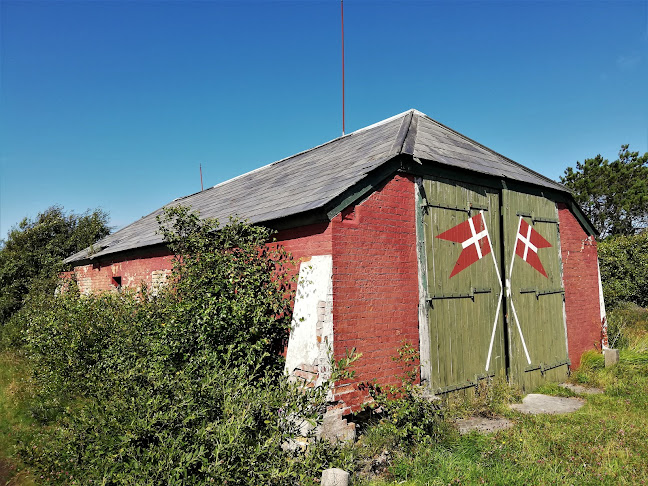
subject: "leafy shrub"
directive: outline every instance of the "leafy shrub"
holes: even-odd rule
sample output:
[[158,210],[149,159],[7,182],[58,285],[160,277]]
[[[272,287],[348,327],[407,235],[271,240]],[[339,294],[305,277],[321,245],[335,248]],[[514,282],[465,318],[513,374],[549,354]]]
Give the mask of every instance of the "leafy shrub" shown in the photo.
[[410,343],[404,343],[398,350],[398,356],[391,358],[399,364],[403,372],[399,377],[401,385],[381,385],[375,382],[365,385],[374,401],[367,406],[374,412],[374,419],[370,427],[369,435],[374,437],[374,441],[381,442],[381,438],[390,438],[387,442],[378,444],[380,448],[387,447],[406,448],[420,442],[441,440],[446,434],[446,425],[441,414],[441,404],[432,400],[426,394],[424,388],[416,384],[419,356],[417,351]]
[[648,307],[648,232],[644,232],[633,236],[614,236],[601,241],[598,246],[598,254],[605,301],[608,308],[612,309],[623,302],[630,302],[642,307]]
[[124,382],[138,365],[138,360],[151,355],[149,343],[155,334],[155,327],[160,322],[149,318],[147,310],[152,304],[146,299],[141,299],[129,292],[121,294],[106,293],[88,297],[81,296],[75,286],[71,286],[63,295],[40,300],[22,310],[22,318],[26,320],[25,339],[28,351],[34,365],[34,376],[39,386],[39,399],[34,405],[34,416],[45,424],[54,419],[70,401],[78,397],[96,398],[104,397],[107,390],[124,387]]
[[639,351],[647,352],[645,345],[640,345],[648,336],[648,310],[629,303],[624,303],[619,305],[608,313],[607,317],[608,331],[608,340],[610,348],[635,348]]
[[304,432],[303,423],[315,423],[325,402],[326,386],[305,390],[285,379],[280,353],[290,325],[290,260],[284,252],[266,248],[271,231],[233,220],[223,227],[213,220],[201,220],[185,207],[168,210],[161,221],[161,230],[170,248],[177,254],[170,286],[153,296],[144,289],[140,294],[122,293],[81,296],[73,286],[63,295],[32,307],[28,313],[27,346],[37,369],[35,379],[41,390],[33,411],[40,420],[51,423],[36,440],[23,444],[20,452],[25,460],[40,470],[50,484],[308,484],[337,458],[334,450],[315,443],[304,453],[285,446]]
[[297,477],[316,475],[323,466],[313,451],[303,456],[281,448],[282,444],[299,435],[301,420],[313,420],[321,403],[313,393],[306,393],[284,380],[278,381],[257,369],[212,367],[205,356],[173,375],[147,376],[148,384],[109,393],[65,414],[53,433],[45,433],[40,441],[22,449],[28,461],[44,469],[52,483],[64,476],[66,481],[75,480],[82,484],[105,482],[111,484],[293,484]]
[[10,316],[4,324],[0,326],[0,350],[18,349],[24,344],[23,335],[23,320],[19,317],[20,310]]

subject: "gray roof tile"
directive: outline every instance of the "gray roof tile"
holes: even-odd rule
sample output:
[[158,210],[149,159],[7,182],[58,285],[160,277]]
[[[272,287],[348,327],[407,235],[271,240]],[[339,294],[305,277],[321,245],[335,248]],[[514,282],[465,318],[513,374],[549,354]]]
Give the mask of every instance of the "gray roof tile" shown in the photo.
[[[253,223],[266,222],[316,209],[322,208],[346,190],[363,179],[372,171],[401,153],[409,154],[421,159],[494,176],[525,182],[567,192],[563,186],[491,150],[414,110],[410,110],[404,113],[227,181],[206,190],[170,202],[165,207],[182,204],[200,212],[201,216],[214,218],[225,221],[231,216],[243,217]],[[87,249],[70,256],[65,262],[80,261],[162,243],[162,238],[157,233],[158,226],[156,217],[162,213],[161,208],[94,244],[94,253],[90,256]]]

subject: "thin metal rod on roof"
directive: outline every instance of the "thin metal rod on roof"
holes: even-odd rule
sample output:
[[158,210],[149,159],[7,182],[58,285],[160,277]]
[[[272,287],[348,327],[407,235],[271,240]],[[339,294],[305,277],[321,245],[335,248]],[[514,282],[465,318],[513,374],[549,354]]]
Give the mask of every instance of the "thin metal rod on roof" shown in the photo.
[[201,193],[204,190],[203,185],[202,167],[202,166],[200,163],[200,173],[201,189]]
[[344,15],[343,0],[341,0],[341,26],[342,48],[342,135],[346,134],[345,133],[345,79],[344,56]]

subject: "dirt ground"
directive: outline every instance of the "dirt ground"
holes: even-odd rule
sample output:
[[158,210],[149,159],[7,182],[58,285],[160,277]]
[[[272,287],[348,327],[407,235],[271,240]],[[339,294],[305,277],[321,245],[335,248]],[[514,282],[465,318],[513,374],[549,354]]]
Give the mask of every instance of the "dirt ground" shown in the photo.
[[21,484],[21,477],[25,477],[23,473],[16,474],[15,470],[15,466],[5,459],[0,458],[0,486],[17,486]]

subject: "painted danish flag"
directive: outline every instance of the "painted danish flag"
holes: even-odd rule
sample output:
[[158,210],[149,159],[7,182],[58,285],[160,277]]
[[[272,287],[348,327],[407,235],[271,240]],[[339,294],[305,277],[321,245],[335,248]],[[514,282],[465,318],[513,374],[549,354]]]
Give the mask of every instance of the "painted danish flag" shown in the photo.
[[537,253],[539,248],[545,248],[553,246],[525,221],[521,217],[517,236],[515,253],[539,272],[547,278],[547,275],[544,269]]
[[462,244],[463,249],[450,275],[451,278],[460,272],[490,253],[492,250],[488,233],[482,214],[481,213],[436,236],[438,238]]

